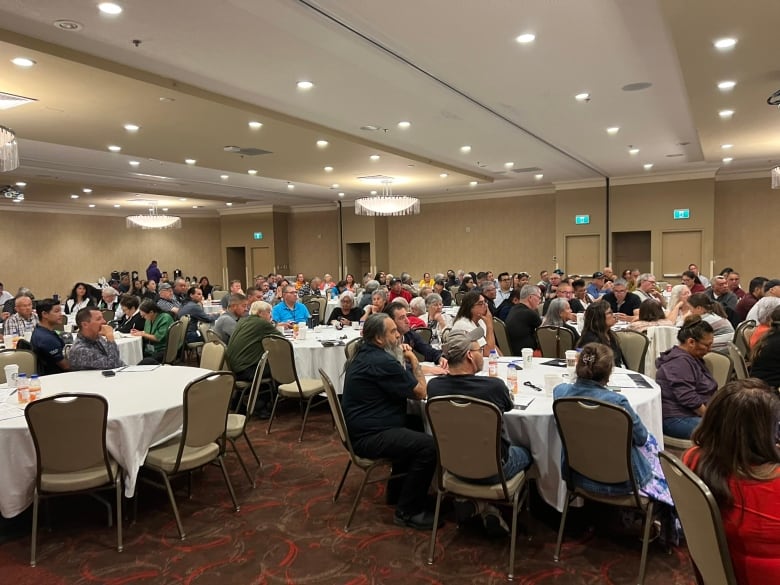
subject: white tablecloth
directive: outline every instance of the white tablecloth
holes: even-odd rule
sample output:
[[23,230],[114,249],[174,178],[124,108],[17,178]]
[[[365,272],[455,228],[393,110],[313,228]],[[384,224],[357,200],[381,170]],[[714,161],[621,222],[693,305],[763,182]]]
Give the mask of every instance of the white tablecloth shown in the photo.
[[314,330],[307,330],[307,339],[293,341],[295,360],[298,376],[302,378],[312,378],[319,379],[318,368],[323,368],[330,378],[339,394],[343,393],[344,367],[346,363],[345,349],[343,345],[324,347],[320,342],[324,340],[339,340],[345,344],[360,335],[359,331],[349,328],[337,330],[331,326],[324,326]]
[[[210,371],[205,369],[176,366],[162,366],[152,371],[138,372],[119,371],[114,377],[103,377],[100,371],[80,371],[42,377],[42,397],[67,392],[99,394],[105,397],[109,404],[107,432],[107,446],[111,455],[125,471],[125,493],[129,498],[133,495],[138,472],[151,444],[176,432],[182,425],[183,390],[190,381]],[[23,415],[0,421],[0,515],[11,517],[21,513],[32,501],[36,469],[34,445]],[[12,395],[5,404],[16,405],[16,397]]]
[[125,364],[130,365],[137,365],[143,358],[143,350],[142,337],[126,336],[119,337],[115,335],[115,341],[117,345],[120,357]]
[[329,299],[326,305],[325,315],[322,321],[323,324],[330,324],[330,316],[332,312],[335,308],[340,306],[340,303],[339,299]]

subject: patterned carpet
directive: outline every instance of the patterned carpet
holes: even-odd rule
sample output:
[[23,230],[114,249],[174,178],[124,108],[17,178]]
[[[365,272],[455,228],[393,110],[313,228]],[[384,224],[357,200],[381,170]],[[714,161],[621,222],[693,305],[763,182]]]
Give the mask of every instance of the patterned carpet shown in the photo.
[[[332,493],[346,462],[346,455],[338,441],[325,405],[311,415],[302,445],[297,442],[300,421],[294,404],[282,409],[271,436],[266,435],[263,421],[250,421],[250,434],[265,466],[253,490],[231,453],[226,462],[242,508],[234,514],[219,470],[212,466],[195,476],[191,501],[183,488],[176,494],[188,539],[180,542],[165,493],[142,484],[136,524],[125,521],[125,552],[115,552],[115,532],[105,525],[106,509],[89,497],[73,497],[51,501],[51,530],[40,529],[37,569],[29,567],[29,513],[0,525],[0,585],[88,584],[177,584],[198,585],[257,584],[366,585],[370,584],[483,585],[505,582],[510,539],[488,539],[479,526],[457,529],[450,512],[438,538],[436,563],[429,567],[426,562],[430,534],[394,526],[392,508],[384,504],[384,483],[369,485],[349,533],[342,529],[359,481],[359,472],[351,472],[338,503],[331,503]],[[524,585],[567,584],[635,584],[640,552],[639,536],[621,526],[620,517],[610,509],[590,506],[571,513],[560,564],[552,561],[559,515],[532,497],[531,541],[523,514],[516,556],[516,582]],[[684,547],[667,553],[658,544],[650,544],[647,585],[692,585],[694,581]],[[245,461],[254,461],[244,445],[242,451]]]

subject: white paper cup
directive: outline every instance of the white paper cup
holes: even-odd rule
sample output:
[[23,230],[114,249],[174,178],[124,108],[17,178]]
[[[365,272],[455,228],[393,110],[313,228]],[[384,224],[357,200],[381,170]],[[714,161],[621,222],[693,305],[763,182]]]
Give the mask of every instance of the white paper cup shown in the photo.
[[339,325],[340,321],[335,319],[331,321],[331,325],[335,328],[337,328]]
[[523,348],[521,351],[522,359],[523,363],[523,367],[527,369],[533,367],[533,349],[529,348]]
[[571,376],[574,376],[576,371],[576,365],[578,356],[578,352],[575,350],[566,350],[565,353],[567,373]]
[[549,396],[553,396],[553,391],[556,386],[562,382],[562,377],[557,374],[545,374],[544,379],[544,387],[545,395]]
[[303,328],[299,326],[298,333],[298,340],[305,340],[307,335],[308,328],[304,326]]
[[8,388],[11,389],[16,388],[19,368],[17,364],[9,364],[4,367],[4,371],[6,378]]
[[360,321],[351,321],[352,329],[357,330],[361,329],[360,328]]

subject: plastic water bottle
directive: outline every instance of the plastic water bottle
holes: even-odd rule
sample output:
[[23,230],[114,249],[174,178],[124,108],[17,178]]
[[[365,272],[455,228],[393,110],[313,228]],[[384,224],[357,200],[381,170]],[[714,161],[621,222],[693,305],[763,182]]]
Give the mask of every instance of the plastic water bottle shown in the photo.
[[29,382],[27,376],[23,373],[19,373],[17,380],[17,399],[19,404],[26,404],[29,400]]
[[498,352],[494,349],[489,353],[488,366],[488,375],[491,377],[498,377]]
[[32,375],[30,379],[29,388],[29,402],[32,402],[40,398],[41,392],[41,382],[38,375]]

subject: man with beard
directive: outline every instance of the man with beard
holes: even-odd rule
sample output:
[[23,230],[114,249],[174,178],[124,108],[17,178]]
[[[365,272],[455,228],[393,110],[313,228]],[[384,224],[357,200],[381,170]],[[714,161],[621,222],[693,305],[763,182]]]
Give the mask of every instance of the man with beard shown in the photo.
[[[401,336],[395,323],[385,312],[368,316],[364,324],[362,340],[346,368],[342,406],[347,427],[355,453],[359,456],[374,459],[385,458],[393,461],[393,475],[406,472],[405,476],[392,478],[388,481],[387,502],[396,505],[394,524],[422,530],[432,530],[433,514],[425,509],[428,490],[436,467],[436,452],[433,438],[425,433],[418,419],[418,431],[408,427],[407,408],[407,399],[423,400],[426,396],[426,381],[421,367],[411,348],[401,345]],[[407,361],[411,369],[403,366]]]

